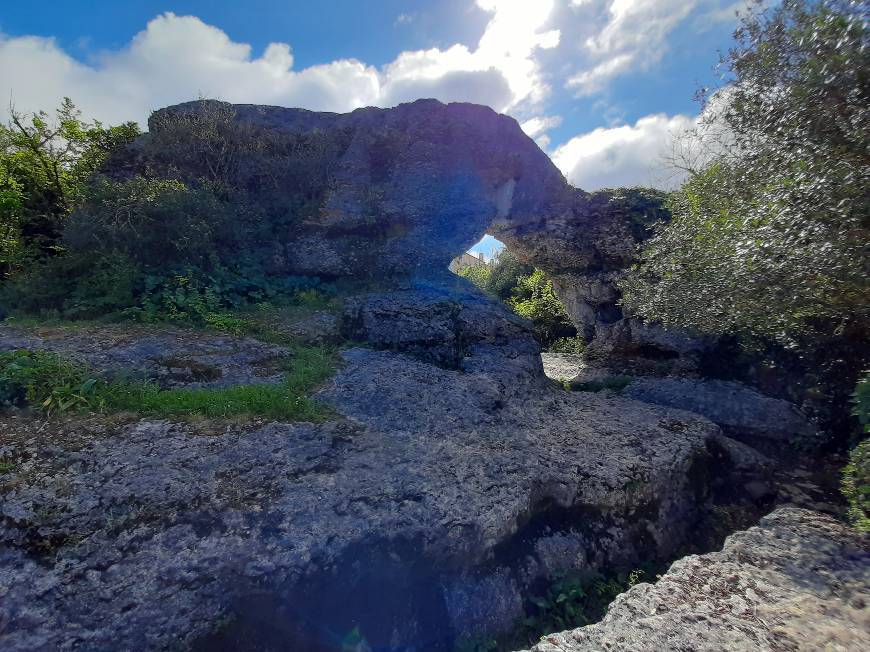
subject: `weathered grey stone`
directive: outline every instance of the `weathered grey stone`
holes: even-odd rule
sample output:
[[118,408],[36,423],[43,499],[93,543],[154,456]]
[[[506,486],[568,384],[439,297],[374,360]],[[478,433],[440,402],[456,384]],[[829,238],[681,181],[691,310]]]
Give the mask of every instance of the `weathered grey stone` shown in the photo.
[[0,324],[0,351],[23,349],[49,351],[87,364],[98,372],[113,376],[154,380],[163,386],[216,387],[247,384],[280,382],[283,376],[281,369],[292,356],[286,348],[255,340],[168,326],[153,327],[130,325],[105,325],[97,329],[40,329],[36,332]]
[[705,416],[725,429],[727,433],[753,444],[764,444],[765,439],[780,444],[785,443],[811,446],[820,443],[821,436],[808,420],[789,402],[764,396],[744,384],[731,381],[666,378],[642,378],[634,381],[621,393],[625,396],[650,403],[691,411]]
[[527,322],[501,304],[492,301],[466,280],[449,277],[438,283],[415,284],[405,289],[366,294],[346,300],[341,322],[341,332],[350,340],[363,341],[377,348],[400,351],[448,368],[484,373],[499,380],[503,387],[511,392],[528,391],[528,385],[544,381],[539,347]]
[[670,218],[663,206],[663,196],[652,191],[621,190],[590,193],[575,189],[568,203],[561,197],[547,209],[532,217],[511,213],[497,219],[490,228],[490,232],[503,241],[521,261],[544,269],[552,277],[554,290],[564,303],[568,315],[589,343],[587,353],[592,359],[617,358],[633,359],[637,365],[646,360],[649,370],[690,370],[697,366],[698,355],[710,345],[709,339],[695,337],[675,329],[665,329],[657,325],[647,326],[638,320],[626,318],[618,302],[622,295],[617,283],[636,260],[638,246],[653,234],[652,226]]
[[[286,204],[293,205],[291,200],[318,197],[317,206],[307,210],[304,221],[277,241],[273,256],[279,269],[289,273],[389,280],[405,276],[427,276],[446,270],[451,260],[479,240],[493,221],[509,215],[523,220],[554,211],[571,200],[572,190],[550,160],[522,130],[516,121],[482,106],[457,103],[445,105],[435,100],[421,100],[389,109],[363,108],[344,115],[270,106],[232,105],[236,121],[271,134],[330,138],[334,146],[323,177],[316,180],[317,188],[286,188]],[[215,109],[215,101],[196,101],[161,109],[148,120],[151,134],[158,133],[170,115],[203,113]],[[309,150],[295,147],[286,164],[299,165]]]
[[782,508],[763,518],[759,526],[729,536],[722,551],[700,556],[690,556],[677,561],[656,584],[639,584],[617,598],[600,624],[545,636],[532,652],[657,652],[664,650],[711,652],[757,650],[761,652],[870,649],[870,541],[830,517],[802,509]]
[[[323,627],[352,628],[342,615],[359,608],[390,624],[387,632],[364,632],[372,645],[397,636],[396,650],[409,650],[409,637],[441,633],[428,650],[447,649],[454,636],[473,629],[500,631],[512,620],[527,584],[556,562],[559,535],[582,551],[563,563],[594,569],[632,559],[642,541],[645,554],[666,557],[681,543],[704,501],[707,440],[719,431],[709,421],[684,413],[608,396],[570,393],[544,386],[527,387],[524,402],[506,400],[504,377],[490,371],[446,369],[394,352],[354,349],[345,352],[346,366],[320,395],[345,415],[341,421],[320,425],[227,425],[201,432],[195,424],[143,421],[105,426],[73,421],[30,430],[22,416],[0,420],[3,457],[13,468],[0,478],[0,648],[12,651],[52,649],[168,649],[214,633],[202,650],[240,637],[242,649],[261,649],[265,641],[292,648],[300,633],[280,624],[300,621],[305,602],[326,605],[317,614]],[[531,519],[542,519],[551,541],[534,548],[540,536],[523,527]],[[531,538],[531,546],[506,556],[500,550]],[[443,625],[459,614],[473,614],[472,621]],[[384,596],[384,582],[408,582]]]

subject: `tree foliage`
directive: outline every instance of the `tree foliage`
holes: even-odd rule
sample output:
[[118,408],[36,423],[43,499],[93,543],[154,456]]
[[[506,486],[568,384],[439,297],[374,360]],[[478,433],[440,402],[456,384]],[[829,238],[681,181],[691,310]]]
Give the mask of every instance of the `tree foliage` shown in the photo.
[[508,250],[502,250],[490,266],[482,267],[467,267],[460,270],[459,275],[466,278],[492,297],[502,301],[518,314],[532,322],[536,334],[542,345],[548,349],[555,346],[561,352],[580,352],[584,346],[576,339],[576,329],[570,321],[563,305],[554,292],[552,282],[542,270],[520,263]]
[[88,180],[115,148],[129,142],[139,134],[138,126],[132,122],[113,127],[105,127],[98,121],[86,122],[69,98],[65,98],[52,117],[45,112],[27,115],[12,108],[9,124],[0,126],[0,274],[7,274],[31,260],[56,253],[59,248],[59,239],[66,218],[86,194]]
[[789,343],[795,335],[810,332],[819,325],[867,323],[870,318],[870,203],[870,157],[866,151],[870,126],[870,56],[864,3],[847,0],[786,0],[770,9],[757,2],[735,33],[736,45],[720,60],[725,85],[714,94],[704,94],[706,105],[698,131],[692,135],[704,153],[702,167],[687,165],[691,178],[669,201],[673,217],[644,247],[639,265],[623,283],[624,303],[629,310],[644,317],[705,332],[749,334]]

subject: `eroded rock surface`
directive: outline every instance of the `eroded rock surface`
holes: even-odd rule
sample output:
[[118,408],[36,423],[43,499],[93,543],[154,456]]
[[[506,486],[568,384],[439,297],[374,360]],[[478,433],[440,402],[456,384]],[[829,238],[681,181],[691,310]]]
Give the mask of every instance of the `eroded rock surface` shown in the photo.
[[790,447],[806,450],[819,444],[823,439],[817,430],[795,406],[785,400],[768,397],[741,383],[731,381],[671,378],[645,378],[635,380],[623,390],[622,395],[646,402],[690,411],[703,415],[719,425],[729,435],[763,449],[773,447],[779,454]]
[[[205,115],[230,110],[236,123],[251,130],[245,137],[284,144],[276,148],[287,153],[269,162],[250,157],[233,163],[250,169],[255,182],[258,168],[274,166],[282,170],[316,168],[317,175],[301,175],[299,183],[280,188],[276,200],[294,210],[294,228],[276,234],[276,240],[260,255],[272,258],[275,272],[384,280],[412,276],[427,276],[447,269],[450,261],[480,239],[494,220],[510,216],[529,220],[556,210],[570,198],[572,192],[559,171],[513,119],[478,105],[421,100],[389,109],[365,108],[342,114],[270,106],[232,105],[210,101],[189,102],[156,111],[149,120],[150,134],[143,136],[140,146],[172,124],[172,116]],[[132,148],[146,159],[125,162],[123,174],[137,173],[149,167],[151,155],[142,146]]]
[[9,417],[0,422],[4,471],[0,478],[0,646],[5,650],[84,649],[165,649],[193,645],[199,649],[332,649],[318,637],[340,635],[359,623],[371,644],[390,643],[397,650],[448,650],[461,636],[503,631],[516,622],[528,582],[561,569],[590,570],[636,558],[671,555],[693,524],[706,493],[707,443],[719,430],[702,417],[614,397],[569,393],[548,386],[524,387],[524,401],[509,400],[507,378],[492,369],[449,369],[390,351],[351,349],[345,353],[346,366],[320,395],[344,416],[328,424],[191,424],[138,420],[99,425],[75,421],[39,427]]
[[667,650],[715,651],[854,650],[870,649],[870,540],[831,518],[808,510],[781,508],[764,518],[758,526],[729,536],[722,551],[700,556],[690,556],[677,561],[655,585],[639,584],[617,598],[601,623],[571,631],[549,635],[531,650],[535,652],[588,652],[611,651],[639,652]]
[[282,370],[292,356],[287,348],[265,343],[251,338],[242,338],[190,329],[167,327],[145,327],[126,324],[114,326],[108,325],[95,329],[42,328],[35,331],[0,324],[0,352],[24,349],[48,351],[86,364],[98,372],[114,377],[154,380],[163,386],[213,387],[281,382]]
[[363,341],[376,348],[403,352],[444,367],[479,373],[486,373],[500,382],[511,394],[530,390],[535,385],[545,384],[539,345],[530,331],[529,324],[502,304],[494,302],[465,280],[449,277],[435,282],[418,283],[403,289],[365,294],[346,300],[341,320],[341,329],[345,337],[353,341]]

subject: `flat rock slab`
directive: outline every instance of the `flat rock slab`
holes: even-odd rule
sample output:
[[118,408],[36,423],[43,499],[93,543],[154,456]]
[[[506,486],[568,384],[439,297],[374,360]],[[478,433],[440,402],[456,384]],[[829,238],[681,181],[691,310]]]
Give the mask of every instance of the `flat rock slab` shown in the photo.
[[[695,415],[609,396],[540,388],[519,400],[490,375],[442,368],[393,352],[353,349],[345,353],[345,367],[320,395],[345,417],[330,424],[227,425],[206,431],[202,425],[143,420],[106,426],[49,424],[30,431],[8,417],[0,422],[0,452],[5,463],[0,483],[0,650],[53,650],[182,649],[227,623],[258,623],[226,649],[264,649],[260,636],[274,635],[288,650],[288,632],[269,630],[297,618],[306,605],[326,604],[304,622],[340,630],[341,609],[383,610],[382,619],[392,619],[381,640],[419,640],[420,633],[503,628],[520,613],[523,578],[535,578],[556,562],[590,570],[638,553],[632,547],[637,540],[667,556],[683,538],[703,497],[707,442],[719,429]],[[567,561],[545,554],[551,537],[572,542],[576,553]],[[499,551],[511,542],[522,547],[511,556]],[[422,575],[415,587],[400,585]],[[426,649],[449,649],[444,641]]]
[[550,378],[556,380],[570,380],[576,377],[585,369],[586,365],[584,356],[580,354],[546,353],[542,353],[541,356],[545,374]]
[[49,351],[87,364],[99,372],[109,375],[154,380],[166,387],[219,387],[260,383],[279,383],[283,377],[281,369],[292,357],[286,348],[251,339],[181,328],[154,327],[120,324],[86,328],[57,328],[41,327],[33,330],[0,324],[0,351],[23,349]]
[[829,517],[805,509],[781,508],[764,518],[758,526],[729,536],[722,551],[700,556],[690,556],[677,561],[655,585],[639,584],[617,598],[600,624],[546,636],[531,652],[658,652],[662,650],[690,650],[694,652],[754,651],[870,650],[870,540]]
[[691,411],[705,416],[736,436],[747,439],[752,443],[758,439],[771,440],[780,444],[784,442],[799,442],[810,444],[821,437],[812,425],[794,405],[784,400],[767,397],[744,384],[731,381],[670,378],[642,378],[634,381],[623,390],[622,395],[642,401]]

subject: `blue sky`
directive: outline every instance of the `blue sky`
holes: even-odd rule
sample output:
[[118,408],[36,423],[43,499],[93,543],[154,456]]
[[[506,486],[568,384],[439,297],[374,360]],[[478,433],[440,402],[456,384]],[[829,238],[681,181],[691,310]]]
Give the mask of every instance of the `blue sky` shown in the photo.
[[274,104],[344,112],[365,105],[389,106],[421,97],[485,103],[516,118],[574,184],[587,190],[616,185],[666,185],[674,180],[661,171],[661,156],[676,133],[691,127],[700,107],[691,99],[698,86],[713,84],[717,51],[728,49],[736,22],[734,13],[746,0],[408,0],[299,2],[258,0],[244,2],[67,0],[3,4],[0,15],[0,119],[10,99],[21,111],[52,107],[68,94],[88,116],[112,123],[133,119],[144,123],[150,110],[203,95],[232,101]]

